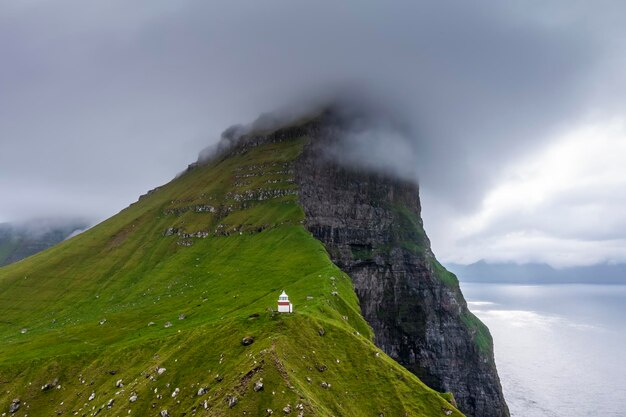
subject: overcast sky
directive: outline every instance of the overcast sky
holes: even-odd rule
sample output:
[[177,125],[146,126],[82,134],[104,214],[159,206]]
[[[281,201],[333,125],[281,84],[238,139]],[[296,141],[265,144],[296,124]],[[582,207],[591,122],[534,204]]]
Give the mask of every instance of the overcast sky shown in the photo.
[[[401,110],[413,126],[410,146],[417,154],[414,164],[422,187],[424,220],[436,254],[444,261],[469,263],[481,259],[496,261],[545,261],[557,266],[626,261],[626,24],[626,3],[595,1],[406,1],[386,2],[317,0],[313,2],[275,1],[50,1],[20,0],[0,4],[0,222],[46,216],[78,216],[101,220],[117,212],[149,189],[166,182],[189,163],[229,125],[253,120],[257,115],[319,91],[341,85],[361,86]],[[379,138],[382,157],[407,166],[404,145],[392,139]]]

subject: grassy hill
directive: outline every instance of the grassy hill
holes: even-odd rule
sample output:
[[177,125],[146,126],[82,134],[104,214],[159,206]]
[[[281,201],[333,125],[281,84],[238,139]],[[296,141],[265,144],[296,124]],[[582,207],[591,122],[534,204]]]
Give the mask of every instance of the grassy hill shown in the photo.
[[[35,256],[0,269],[0,415],[20,403],[15,416],[89,415],[181,416],[185,415],[232,416],[298,415],[333,416],[413,416],[462,415],[447,401],[448,396],[431,390],[372,344],[373,333],[362,317],[350,278],[333,265],[323,246],[302,227],[303,216],[293,180],[292,162],[299,156],[307,137],[262,145],[191,170],[96,227]],[[290,295],[295,314],[275,314],[277,296],[283,288]],[[243,337],[253,337],[254,343],[244,346]]]

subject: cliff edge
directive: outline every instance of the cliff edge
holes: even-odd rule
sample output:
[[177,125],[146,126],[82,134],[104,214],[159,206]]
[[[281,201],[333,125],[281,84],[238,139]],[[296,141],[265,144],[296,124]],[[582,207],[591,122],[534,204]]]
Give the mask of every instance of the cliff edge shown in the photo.
[[328,117],[323,117],[304,128],[310,139],[297,164],[296,177],[300,190],[300,201],[305,211],[307,229],[324,244],[334,263],[351,277],[360,302],[362,314],[374,330],[376,345],[434,389],[453,393],[460,410],[467,415],[477,417],[500,417],[509,415],[494,361],[492,338],[487,327],[468,310],[456,277],[439,264],[431,250],[420,216],[421,208],[417,184],[361,167],[351,167],[339,163],[327,151],[345,135],[345,124],[336,124]]

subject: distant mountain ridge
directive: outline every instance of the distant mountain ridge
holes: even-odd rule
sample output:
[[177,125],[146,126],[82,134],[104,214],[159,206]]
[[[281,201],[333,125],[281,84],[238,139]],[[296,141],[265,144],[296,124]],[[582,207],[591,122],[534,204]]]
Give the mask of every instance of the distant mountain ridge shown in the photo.
[[73,234],[88,228],[87,222],[80,220],[62,220],[38,219],[17,223],[0,223],[0,267],[20,260],[49,248],[66,239]]
[[512,263],[490,263],[482,260],[468,265],[449,263],[445,265],[450,271],[457,275],[460,281],[471,282],[491,282],[533,284],[549,283],[554,284],[580,283],[597,284],[626,284],[626,264],[600,264],[588,266],[569,267],[557,269],[547,264],[541,263],[518,264]]

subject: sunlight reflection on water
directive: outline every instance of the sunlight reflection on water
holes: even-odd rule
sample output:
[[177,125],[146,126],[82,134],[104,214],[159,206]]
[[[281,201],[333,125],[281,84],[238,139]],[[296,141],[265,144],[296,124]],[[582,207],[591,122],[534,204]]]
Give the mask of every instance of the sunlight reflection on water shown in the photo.
[[505,396],[513,417],[626,416],[626,362],[623,348],[626,344],[626,286],[560,285],[534,286],[462,283],[462,288],[471,310],[488,325],[494,338],[496,361]]

